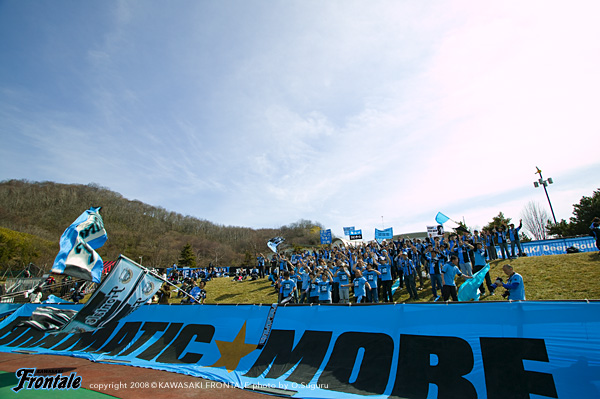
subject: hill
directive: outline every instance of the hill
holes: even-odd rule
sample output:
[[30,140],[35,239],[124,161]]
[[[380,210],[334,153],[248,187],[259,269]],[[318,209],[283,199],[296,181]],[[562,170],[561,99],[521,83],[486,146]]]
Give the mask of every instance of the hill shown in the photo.
[[19,233],[25,233],[57,245],[49,249],[40,248],[36,251],[28,251],[25,247],[26,256],[18,255],[15,251],[5,252],[6,257],[0,261],[0,267],[8,265],[26,266],[25,260],[42,265],[50,265],[56,255],[60,235],[82,212],[92,206],[102,206],[101,212],[109,238],[107,242],[98,252],[106,260],[116,259],[120,253],[134,259],[143,258],[144,265],[154,267],[165,267],[177,262],[182,249],[188,243],[192,245],[199,266],[206,266],[211,262],[216,265],[237,266],[253,261],[255,252],[267,253],[266,241],[277,235],[284,235],[289,245],[314,245],[319,242],[318,223],[303,220],[275,229],[254,229],[242,227],[217,225],[206,220],[184,215],[137,201],[126,199],[120,194],[94,184],[87,185],[61,184],[50,182],[32,182],[20,180],[0,181],[0,227]]
[[[509,262],[515,270],[523,276],[527,300],[560,300],[591,299],[600,300],[600,285],[596,283],[600,278],[600,256],[598,252],[584,253],[521,258]],[[218,278],[208,282],[206,288],[208,295],[206,300],[208,304],[220,303],[243,304],[273,303],[277,301],[277,295],[267,279],[252,281],[233,282],[231,278]],[[490,275],[493,281],[498,276],[506,277],[502,270],[502,266],[508,262],[500,260],[492,262]],[[429,302],[432,298],[430,281],[426,280],[425,288],[419,292],[419,302]],[[500,294],[505,290],[499,287],[495,296],[487,295],[482,297],[481,301],[495,301],[504,300]],[[393,297],[396,302],[407,302],[409,297],[405,290],[398,290]],[[181,299],[173,292],[171,303],[179,303]],[[462,283],[462,279],[457,277],[457,283]]]

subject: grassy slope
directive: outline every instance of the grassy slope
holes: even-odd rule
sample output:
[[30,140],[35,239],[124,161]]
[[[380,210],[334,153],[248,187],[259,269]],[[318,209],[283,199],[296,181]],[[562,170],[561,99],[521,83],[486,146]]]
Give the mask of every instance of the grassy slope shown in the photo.
[[[500,260],[492,262],[490,275],[493,280],[498,276],[506,277],[502,271],[502,265],[509,263],[524,277],[527,300],[534,300],[600,299],[600,256],[598,252],[522,258],[508,262]],[[277,298],[274,290],[266,279],[255,281],[232,282],[230,278],[217,278],[208,283],[206,289],[208,293],[206,303],[263,303],[267,304],[276,302]],[[426,278],[424,290],[419,291],[419,301],[425,302],[431,300],[430,282]],[[409,298],[405,290],[399,290],[393,298],[398,302],[404,302]],[[485,296],[481,300],[504,300],[499,294],[492,296]],[[173,293],[171,303],[178,303],[181,299],[176,299]],[[457,283],[463,282],[461,278],[457,278]],[[502,288],[497,293],[504,292]]]

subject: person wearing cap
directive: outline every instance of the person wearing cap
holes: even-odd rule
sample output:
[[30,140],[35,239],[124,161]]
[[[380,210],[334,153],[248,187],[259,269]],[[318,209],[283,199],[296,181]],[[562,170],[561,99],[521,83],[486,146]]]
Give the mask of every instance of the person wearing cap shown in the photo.
[[339,268],[335,272],[334,278],[337,277],[339,282],[339,303],[349,303],[349,297],[350,277],[350,273],[348,270],[348,264],[344,261]]
[[[520,240],[519,234],[522,227],[522,219],[521,219],[518,227],[516,229],[514,224],[512,222],[509,226],[508,233],[508,237],[511,242],[511,258],[517,258],[517,256],[523,256],[523,250],[521,245]],[[515,254],[515,245],[517,248],[519,254]]]
[[465,275],[461,272],[458,266],[458,258],[455,254],[450,257],[450,262],[444,265],[441,270],[443,278],[442,295],[444,301],[447,301],[451,296],[453,301],[458,301],[456,284],[455,281],[455,276],[457,275],[462,276],[466,279],[471,279],[474,277]]
[[415,280],[416,269],[411,259],[408,258],[408,252],[404,251],[401,255],[401,259],[400,266],[402,270],[407,291],[409,295],[411,300],[418,300],[418,295]]
[[525,295],[524,284],[522,276],[514,271],[513,267],[509,264],[505,264],[502,269],[505,274],[509,277],[507,282],[504,284],[501,278],[497,278],[495,283],[491,285],[494,289],[500,285],[509,291],[508,298],[510,300],[526,300]]
[[374,260],[374,263],[377,267],[380,273],[382,290],[383,292],[383,302],[393,302],[392,292],[391,289],[392,285],[391,264],[389,257],[387,255],[383,256],[379,256],[378,260]]

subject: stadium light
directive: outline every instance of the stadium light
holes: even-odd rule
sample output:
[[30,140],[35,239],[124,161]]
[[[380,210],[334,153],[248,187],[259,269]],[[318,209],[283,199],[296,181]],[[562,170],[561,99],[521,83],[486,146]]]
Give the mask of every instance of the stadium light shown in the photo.
[[540,178],[536,181],[533,182],[535,188],[537,188],[541,185],[544,189],[546,196],[548,200],[551,211],[555,225],[557,222],[552,206],[547,190],[547,186],[550,184],[553,184],[553,179],[551,178],[546,179],[548,180],[544,180],[542,176],[542,172],[537,166],[535,174],[539,174]]

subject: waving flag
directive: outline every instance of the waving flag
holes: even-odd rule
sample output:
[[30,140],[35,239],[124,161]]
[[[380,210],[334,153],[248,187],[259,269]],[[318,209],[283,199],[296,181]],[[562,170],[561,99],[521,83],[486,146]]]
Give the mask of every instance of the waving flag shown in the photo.
[[469,301],[473,300],[478,301],[479,299],[479,288],[483,282],[485,278],[486,273],[488,273],[490,269],[490,265],[488,263],[483,269],[474,274],[472,279],[466,280],[460,287],[458,293],[458,297],[459,301]]
[[440,212],[439,211],[435,218],[436,222],[439,224],[443,224],[449,220],[451,219],[449,217],[445,215]]
[[161,288],[162,280],[144,267],[121,255],[114,267],[83,307],[77,312],[70,310],[53,307],[38,307],[32,314],[31,319],[22,323],[44,331],[67,333],[72,332],[85,332],[104,327],[108,323],[117,321],[134,311],[149,300]]
[[101,258],[95,250],[106,243],[107,237],[102,218],[99,213],[101,207],[91,207],[76,219],[74,223],[65,230],[60,239],[60,250],[54,262],[52,269],[52,273],[64,274],[94,282],[100,283],[103,266],[103,262]]
[[275,253],[277,253],[277,248],[284,240],[284,238],[280,237],[274,237],[267,242],[267,246]]
[[131,313],[144,304],[159,290],[163,282],[158,276],[151,274],[149,270],[122,255],[121,255],[110,273],[79,312],[59,332],[80,332],[91,331],[102,327],[111,322],[116,321]]

